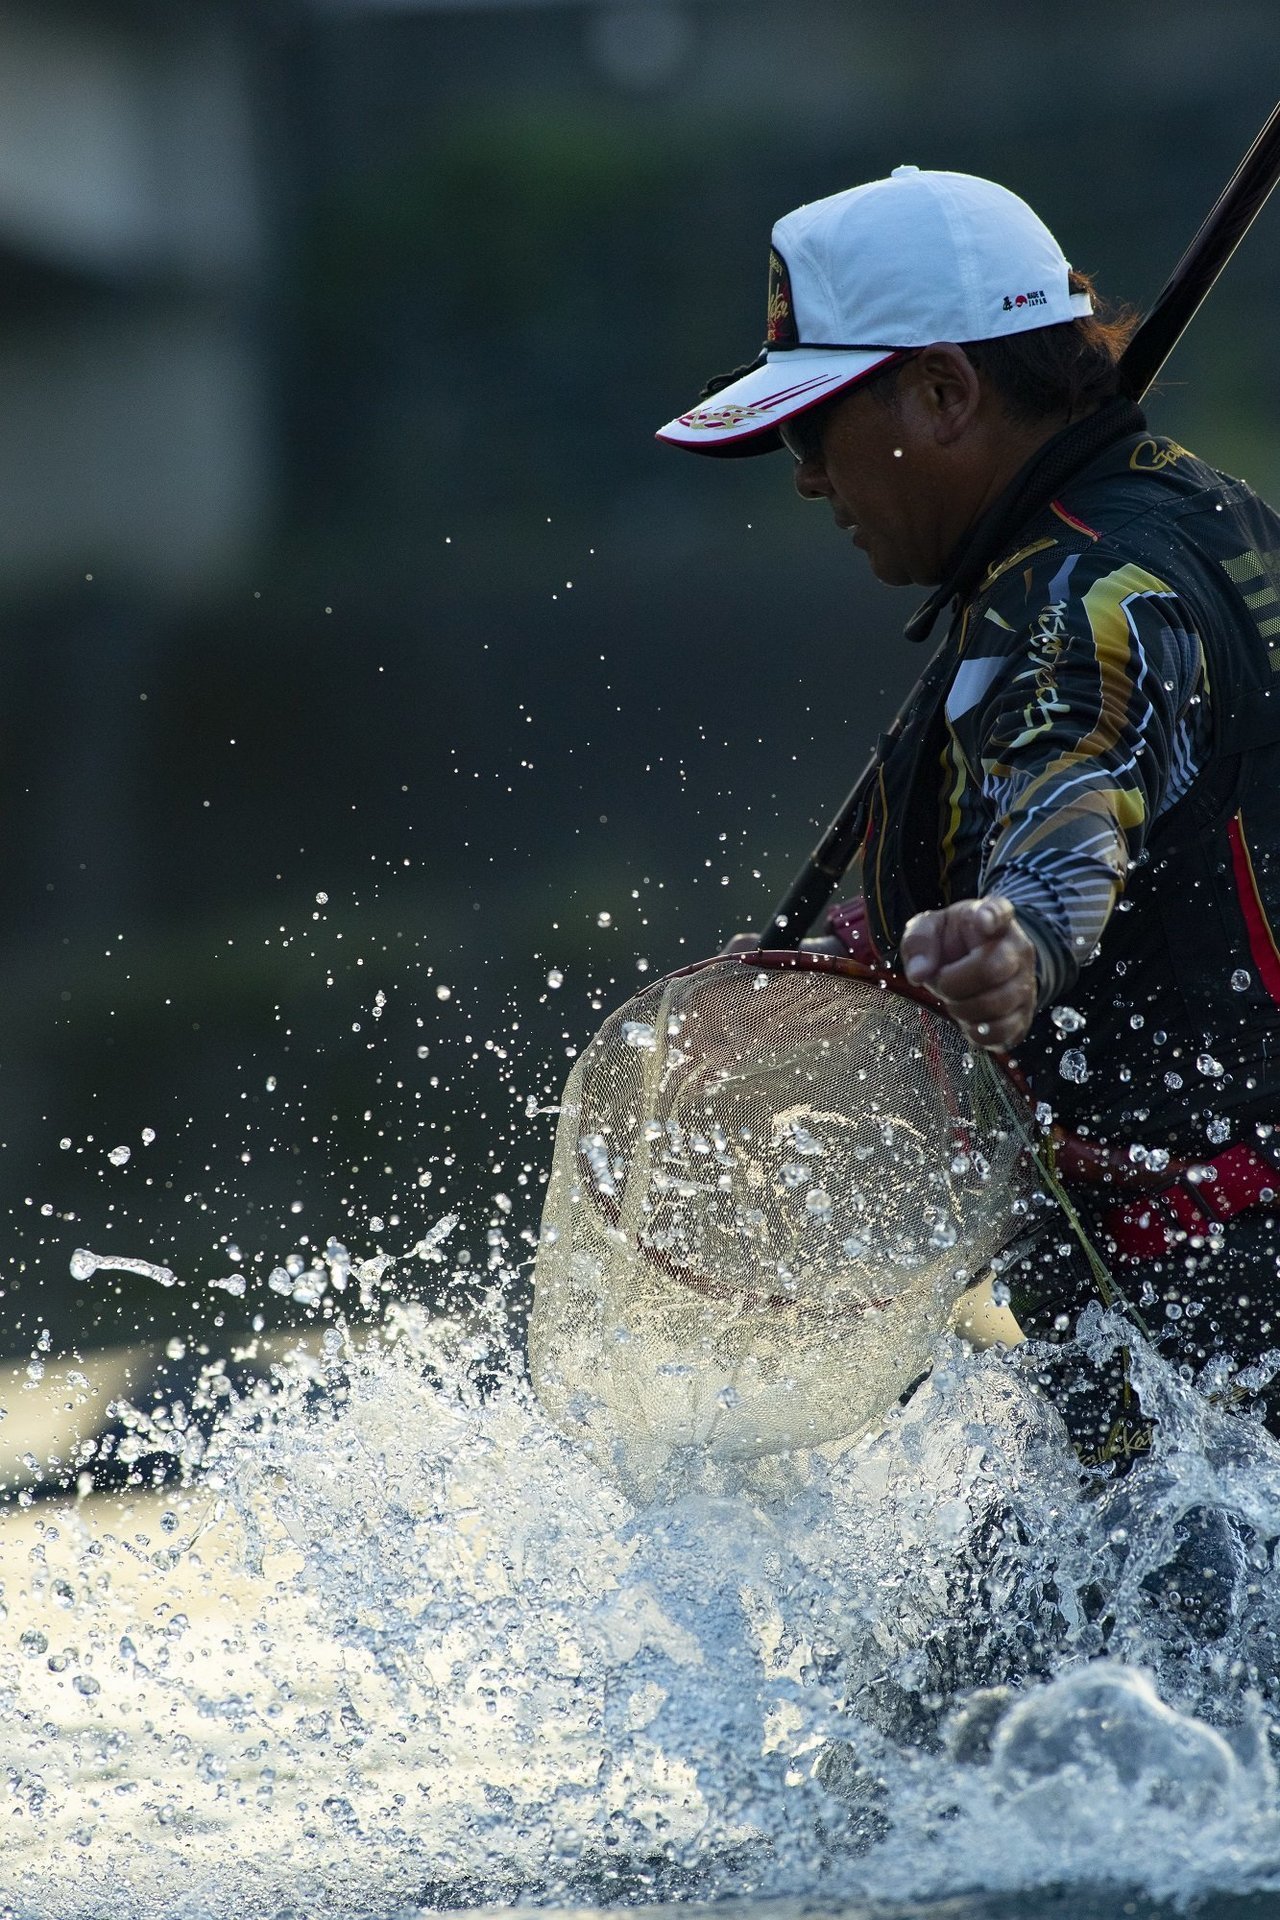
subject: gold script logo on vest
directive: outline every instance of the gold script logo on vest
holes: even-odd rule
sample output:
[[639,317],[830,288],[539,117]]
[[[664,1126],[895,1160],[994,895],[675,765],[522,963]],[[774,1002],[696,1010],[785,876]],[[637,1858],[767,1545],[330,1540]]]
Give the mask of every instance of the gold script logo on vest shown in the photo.
[[770,346],[798,344],[798,332],[795,320],[788,268],[776,250],[771,249],[769,259],[769,275],[767,315],[766,345]]
[[1158,471],[1172,466],[1185,457],[1190,457],[1187,449],[1172,441],[1164,441],[1148,438],[1140,442],[1132,451],[1129,463],[1132,471]]
[[1024,741],[1051,730],[1055,715],[1067,711],[1067,705],[1058,698],[1056,671],[1059,659],[1069,640],[1066,616],[1067,602],[1049,603],[1039,614],[1032,632],[1027,667],[1018,678],[1024,682],[1030,677],[1032,690],[1023,714],[1024,728],[1020,738]]

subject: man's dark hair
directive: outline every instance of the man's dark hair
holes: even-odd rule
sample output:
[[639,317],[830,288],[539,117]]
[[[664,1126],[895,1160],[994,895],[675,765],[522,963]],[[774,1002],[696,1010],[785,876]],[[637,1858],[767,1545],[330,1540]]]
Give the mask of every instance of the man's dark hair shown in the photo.
[[997,392],[1010,419],[1030,423],[1065,413],[1078,417],[1119,393],[1117,366],[1140,317],[1131,309],[1112,310],[1099,298],[1088,275],[1071,270],[1069,281],[1071,292],[1089,292],[1096,310],[1092,315],[1010,336],[963,344],[970,362]]
[[[1099,296],[1089,276],[1073,269],[1068,273],[1071,292],[1088,292],[1096,309],[1091,315],[1009,336],[962,344],[968,359],[999,395],[1007,418],[1022,423],[1034,423],[1066,414],[1076,417],[1119,395],[1118,362],[1141,318],[1135,309],[1113,307]],[[901,402],[896,374],[916,350],[886,365],[883,378],[875,368],[865,387],[886,407],[895,411]],[[766,363],[764,352],[755,361],[708,380],[699,397],[701,402]],[[848,396],[846,389],[797,416],[820,437],[822,417]]]

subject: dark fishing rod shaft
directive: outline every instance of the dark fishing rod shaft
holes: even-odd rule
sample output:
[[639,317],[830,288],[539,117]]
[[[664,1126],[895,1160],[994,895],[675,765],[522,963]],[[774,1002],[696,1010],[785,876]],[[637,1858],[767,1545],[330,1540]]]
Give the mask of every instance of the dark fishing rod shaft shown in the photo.
[[1195,235],[1118,363],[1123,389],[1130,398],[1142,400],[1280,178],[1280,107],[1278,103]]
[[[1143,398],[1280,178],[1280,106],[1279,102],[1217,199],[1119,361],[1121,390],[1138,401]],[[762,948],[797,948],[831,898],[855,852],[862,828],[864,804],[879,761],[876,755],[863,772],[783,898],[778,903],[759,940]]]
[[853,856],[861,828],[862,804],[880,760],[874,755],[784,896],[778,903],[759,939],[763,949],[788,950],[797,948],[831,898]]

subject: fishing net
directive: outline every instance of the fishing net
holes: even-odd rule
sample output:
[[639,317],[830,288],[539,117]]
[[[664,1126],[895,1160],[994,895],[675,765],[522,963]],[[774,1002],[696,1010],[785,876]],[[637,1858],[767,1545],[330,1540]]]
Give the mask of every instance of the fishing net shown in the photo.
[[1025,1111],[986,1054],[971,1049],[954,1022],[846,961],[810,955],[763,954],[719,958],[648,986],[608,1019],[578,1060],[564,1094],[536,1262],[530,1337],[531,1379],[554,1423],[594,1448],[705,1446],[724,1456],[743,1456],[806,1446],[868,1430],[922,1372],[959,1296],[1017,1229],[1029,1203]]

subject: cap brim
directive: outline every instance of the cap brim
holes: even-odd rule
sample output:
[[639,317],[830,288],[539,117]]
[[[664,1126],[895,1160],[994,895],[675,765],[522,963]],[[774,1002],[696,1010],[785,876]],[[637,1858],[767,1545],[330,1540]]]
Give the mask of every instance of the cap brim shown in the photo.
[[763,364],[658,430],[657,439],[697,453],[713,455],[752,455],[776,451],[782,444],[777,430],[788,420],[829,399],[896,356],[897,349],[807,351],[801,348],[777,352]]

